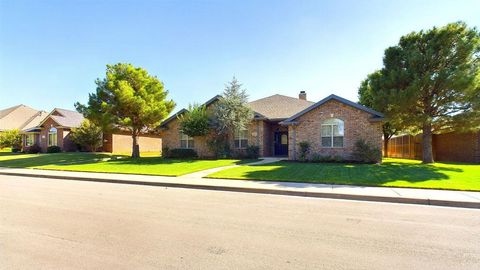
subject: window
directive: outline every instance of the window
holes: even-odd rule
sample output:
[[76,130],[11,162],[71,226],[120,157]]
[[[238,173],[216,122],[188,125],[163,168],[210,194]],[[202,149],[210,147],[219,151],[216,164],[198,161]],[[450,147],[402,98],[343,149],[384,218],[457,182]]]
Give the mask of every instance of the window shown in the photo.
[[191,137],[185,134],[181,133],[180,136],[180,147],[183,148],[190,148],[190,149],[194,148],[194,142],[193,137]]
[[57,129],[53,127],[49,130],[48,137],[48,146],[57,146]]
[[34,145],[35,141],[34,137],[36,136],[33,134],[26,134],[25,137],[25,146],[30,146]]
[[344,122],[339,119],[332,118],[332,119],[325,120],[321,126],[321,143],[322,147],[338,148],[343,147],[344,141]]
[[235,148],[237,148],[241,149],[246,148],[248,144],[248,140],[247,136],[248,134],[248,130],[244,129],[245,130],[241,130],[235,133],[234,140],[234,144]]

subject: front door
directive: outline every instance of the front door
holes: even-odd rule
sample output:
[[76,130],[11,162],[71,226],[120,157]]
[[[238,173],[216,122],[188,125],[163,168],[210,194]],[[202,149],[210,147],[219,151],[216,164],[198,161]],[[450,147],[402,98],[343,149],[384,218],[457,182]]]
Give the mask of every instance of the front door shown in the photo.
[[288,132],[284,131],[285,132],[275,132],[274,135],[274,155],[277,156],[287,156],[288,154]]

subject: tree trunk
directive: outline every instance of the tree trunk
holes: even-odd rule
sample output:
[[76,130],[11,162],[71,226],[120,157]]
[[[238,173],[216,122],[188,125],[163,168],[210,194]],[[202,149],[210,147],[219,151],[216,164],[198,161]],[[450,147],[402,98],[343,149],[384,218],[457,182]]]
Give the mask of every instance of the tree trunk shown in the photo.
[[139,146],[138,141],[138,134],[135,132],[133,132],[132,135],[132,153],[131,157],[134,158],[139,158],[140,156]]
[[389,142],[390,138],[388,136],[384,136],[384,157],[388,157],[388,150]]
[[432,141],[432,127],[430,122],[428,122],[423,124],[422,143],[422,162],[425,164],[432,163],[434,162],[433,158]]

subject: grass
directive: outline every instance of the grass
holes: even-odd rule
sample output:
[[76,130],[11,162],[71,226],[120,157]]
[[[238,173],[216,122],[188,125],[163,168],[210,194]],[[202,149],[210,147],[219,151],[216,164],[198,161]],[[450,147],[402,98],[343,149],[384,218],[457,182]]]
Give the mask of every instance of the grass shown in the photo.
[[375,186],[402,187],[480,191],[480,164],[446,163],[440,162],[430,165],[425,165],[416,160],[386,158],[381,165],[359,164],[311,163],[300,163],[283,161],[264,165],[247,165],[221,171],[207,176],[211,178],[242,179],[276,181],[318,183]]
[[54,170],[118,173],[154,175],[173,176],[178,176],[203,170],[219,167],[250,162],[247,160],[234,160],[230,159],[220,160],[199,160],[167,159],[157,156],[149,156],[136,159],[132,159],[127,156],[121,155],[114,155],[106,153],[66,153],[44,154],[21,154],[0,152],[0,167],[21,168],[32,168]]

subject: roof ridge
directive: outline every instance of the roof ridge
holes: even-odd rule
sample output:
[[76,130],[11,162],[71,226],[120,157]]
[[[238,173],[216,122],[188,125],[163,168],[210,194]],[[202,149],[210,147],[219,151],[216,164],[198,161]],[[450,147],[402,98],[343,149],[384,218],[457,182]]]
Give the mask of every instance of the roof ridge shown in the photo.
[[277,96],[280,97],[288,98],[293,100],[297,100],[301,102],[316,103],[308,100],[305,100],[295,97],[285,95],[276,93],[278,94],[276,94],[272,95],[258,99],[248,102],[249,103],[255,102],[258,101],[263,100]]

